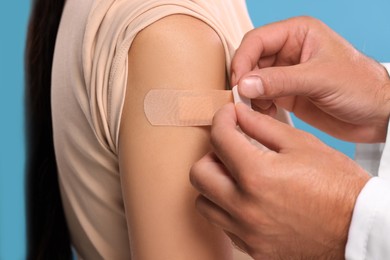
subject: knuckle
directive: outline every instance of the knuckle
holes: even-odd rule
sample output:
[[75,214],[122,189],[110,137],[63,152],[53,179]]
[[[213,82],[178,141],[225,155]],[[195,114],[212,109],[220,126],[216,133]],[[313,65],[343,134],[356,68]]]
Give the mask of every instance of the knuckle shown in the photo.
[[243,37],[243,40],[241,41],[246,41],[248,39],[252,37],[252,35],[255,35],[257,31],[257,29],[253,29],[255,30],[251,30],[245,33]]
[[305,144],[310,146],[314,145],[318,145],[319,141],[319,139],[312,134],[311,133],[300,130],[299,129],[299,133],[300,135],[302,140],[303,140]]
[[196,187],[198,184],[197,167],[198,167],[197,164],[195,164],[191,167],[189,175],[189,179],[191,184]]
[[208,209],[208,205],[206,201],[206,198],[200,195],[200,197],[199,195],[195,201],[195,206],[197,210],[201,215],[207,219],[210,219],[211,217]]
[[297,17],[297,20],[298,22],[306,25],[315,24],[320,22],[321,21],[311,16],[307,15],[305,15]]
[[191,166],[189,175],[190,183],[194,185],[195,184],[197,180],[196,181],[197,175],[196,177],[197,171],[197,163],[195,163],[195,164]]
[[213,125],[211,130],[210,137],[210,142],[213,147],[216,148],[220,147],[221,143],[221,138],[220,138],[222,130],[223,132],[223,127],[220,126],[216,124],[214,125]]
[[262,239],[263,235],[261,231],[260,231],[263,227],[259,221],[258,219],[248,219],[248,217],[245,221],[245,227],[242,229],[246,231],[242,233],[242,238],[249,247],[249,250],[254,250],[254,246],[255,246],[259,249],[259,243]]
[[242,187],[246,193],[252,193],[252,191],[256,188],[253,186],[257,186],[257,178],[254,177],[255,174],[246,174],[242,176],[241,176],[240,180],[239,180]]
[[252,209],[248,209],[244,211],[243,210],[242,216],[243,220],[249,227],[258,226],[258,216],[257,212],[256,212]]
[[255,166],[257,167],[253,167],[253,164],[249,164],[248,168],[243,168],[241,171],[245,173],[241,174],[240,174],[237,181],[238,181],[240,185],[244,192],[250,195],[251,194],[255,193],[260,189],[262,188],[263,178],[264,173],[258,173],[263,171],[260,164]]
[[313,17],[308,15],[303,15],[305,16],[302,16],[304,22],[309,23],[317,22],[318,21],[317,19]]
[[232,60],[231,65],[231,70],[232,72],[238,67],[240,62],[237,57],[237,56],[236,54]]
[[257,231],[255,230],[262,226],[262,221],[263,223],[261,210],[259,210],[259,205],[255,204],[252,203],[254,202],[248,201],[243,201],[240,206],[241,207],[237,207],[236,211],[234,212],[237,219],[242,223],[245,228],[250,230],[250,232],[246,232],[247,238],[246,236],[246,240],[249,240],[251,238],[251,234]]
[[267,96],[271,97],[278,94],[283,93],[287,85],[291,84],[291,77],[289,77],[284,68],[279,68],[281,69],[278,69],[277,73],[268,73],[264,76],[262,78],[263,83],[264,87],[264,95]]
[[192,166],[190,170],[189,177],[190,183],[197,189],[201,191],[202,189],[203,191],[203,179],[201,178],[204,166],[203,168],[203,166],[201,162],[198,162],[193,165]]
[[216,130],[215,127],[212,127],[212,129],[210,135],[210,140],[211,146],[216,147],[218,147],[219,146],[218,135]]

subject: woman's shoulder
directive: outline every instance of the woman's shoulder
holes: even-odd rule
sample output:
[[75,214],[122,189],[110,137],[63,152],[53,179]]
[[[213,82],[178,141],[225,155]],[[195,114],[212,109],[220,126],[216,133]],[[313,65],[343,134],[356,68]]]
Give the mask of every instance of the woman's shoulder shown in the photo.
[[181,57],[185,58],[204,53],[209,55],[212,54],[218,55],[222,54],[224,58],[223,46],[220,37],[214,30],[214,29],[204,22],[192,16],[181,14],[175,14],[163,18],[153,23],[138,33],[133,43],[138,48],[147,48],[149,47],[156,52],[162,52],[169,51],[169,56],[170,54],[175,61]]

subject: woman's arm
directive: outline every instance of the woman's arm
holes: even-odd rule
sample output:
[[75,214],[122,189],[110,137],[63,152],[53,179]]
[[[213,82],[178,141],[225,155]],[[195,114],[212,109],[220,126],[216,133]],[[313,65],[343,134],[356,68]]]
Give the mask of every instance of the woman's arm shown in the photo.
[[183,15],[173,15],[160,20],[145,29],[137,35],[129,52],[129,70],[127,90],[120,131],[119,152],[121,179],[132,253],[135,259],[176,259],[197,260],[232,259],[231,243],[222,232],[203,219],[195,210],[194,203],[196,193],[190,185],[188,176],[191,165],[209,150],[209,129],[205,127],[158,127],[150,125],[145,117],[143,109],[143,98],[150,89],[162,88],[179,89],[224,89],[226,84],[225,55],[221,41],[215,31],[198,19]]

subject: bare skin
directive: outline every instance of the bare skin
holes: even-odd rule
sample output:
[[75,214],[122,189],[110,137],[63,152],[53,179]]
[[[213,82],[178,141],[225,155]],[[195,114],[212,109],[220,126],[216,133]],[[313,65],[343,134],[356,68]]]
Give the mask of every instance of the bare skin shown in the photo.
[[234,250],[230,240],[222,231],[209,223],[197,213],[193,203],[197,193],[187,180],[191,165],[210,150],[209,139],[211,130],[207,127],[160,127],[152,126],[145,117],[143,102],[145,95],[151,89],[164,88],[190,90],[209,89],[226,89],[226,73],[225,54],[220,38],[214,30],[203,22],[193,17],[184,15],[171,15],[152,24],[137,35],[129,52],[128,84],[122,118],[119,143],[119,162],[125,210],[128,225],[132,258],[145,260],[152,259],[202,259],[206,260],[223,259],[248,259],[248,256],[240,254]]
[[223,89],[226,84],[224,51],[218,35],[208,25],[193,17],[182,15],[172,15],[155,22],[138,34],[129,52],[129,69],[128,84],[120,132],[119,151],[119,162],[121,174],[121,181],[131,244],[132,259],[232,259],[232,250],[231,243],[222,232],[205,221],[196,211],[192,202],[196,196],[196,192],[188,182],[188,173],[191,165],[209,150],[209,129],[197,127],[153,127],[146,119],[143,108],[144,97],[149,90],[155,88],[194,89]]
[[[193,165],[189,176],[193,185],[201,194],[196,201],[199,212],[212,223],[224,230],[237,245],[256,259],[343,259],[351,219],[356,199],[370,176],[353,161],[341,153],[327,146],[312,135],[279,122],[269,116],[249,110],[242,103],[235,106],[231,104],[222,108],[214,117],[211,138],[213,151]],[[385,140],[389,115],[390,79],[384,68],[378,63],[358,52],[352,46],[322,23],[312,18],[300,17],[269,25],[249,32],[244,39],[233,61],[233,84],[239,83],[239,90],[241,94],[254,100],[256,110],[272,114],[275,104],[286,108],[307,122],[335,136],[349,141],[374,142]],[[249,142],[237,129],[237,124],[243,132],[267,147],[269,151],[260,150]]]

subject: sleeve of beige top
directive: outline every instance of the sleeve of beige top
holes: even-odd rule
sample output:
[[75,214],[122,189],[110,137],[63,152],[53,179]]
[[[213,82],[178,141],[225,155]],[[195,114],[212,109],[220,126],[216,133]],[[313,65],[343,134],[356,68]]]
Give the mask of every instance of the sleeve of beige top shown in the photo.
[[119,160],[121,179],[132,254],[135,259],[204,259],[232,259],[232,247],[230,242],[222,231],[204,220],[195,210],[194,201],[197,194],[189,183],[189,172],[192,164],[209,151],[209,129],[205,127],[188,127],[152,126],[145,117],[143,105],[144,98],[149,89],[162,88],[187,89],[224,89],[226,85],[226,72],[224,51],[219,37],[209,26],[193,17],[181,15],[174,15],[162,19],[143,30],[136,38],[129,52],[128,84],[119,137]]

